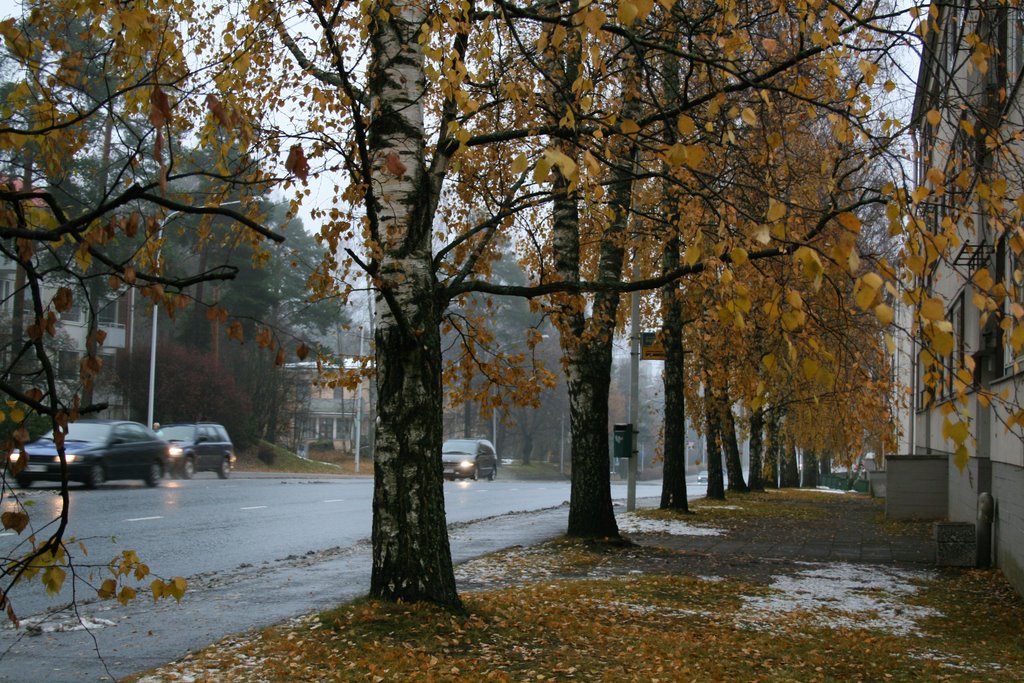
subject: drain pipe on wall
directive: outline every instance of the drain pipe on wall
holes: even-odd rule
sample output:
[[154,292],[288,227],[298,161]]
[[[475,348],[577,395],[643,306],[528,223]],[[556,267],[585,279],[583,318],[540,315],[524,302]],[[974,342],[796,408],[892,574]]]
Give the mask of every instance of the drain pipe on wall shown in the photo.
[[979,493],[978,502],[978,510],[976,526],[977,549],[976,562],[976,568],[987,568],[991,566],[992,552],[992,529],[994,514],[994,499],[990,492]]

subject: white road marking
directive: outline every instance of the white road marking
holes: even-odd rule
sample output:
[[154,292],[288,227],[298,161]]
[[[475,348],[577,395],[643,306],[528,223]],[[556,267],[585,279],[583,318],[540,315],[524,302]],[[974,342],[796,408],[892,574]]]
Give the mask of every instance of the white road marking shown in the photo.
[[243,510],[250,510],[263,509],[269,507],[264,505],[265,506],[259,506],[243,507],[239,509]]
[[5,532],[0,532],[0,536],[11,536],[16,535],[16,533],[12,531],[3,531]]
[[162,516],[148,516],[150,517],[130,518],[123,521],[130,522],[146,521],[162,519]]
[[339,502],[344,502],[344,499],[327,499],[322,502],[328,503]]

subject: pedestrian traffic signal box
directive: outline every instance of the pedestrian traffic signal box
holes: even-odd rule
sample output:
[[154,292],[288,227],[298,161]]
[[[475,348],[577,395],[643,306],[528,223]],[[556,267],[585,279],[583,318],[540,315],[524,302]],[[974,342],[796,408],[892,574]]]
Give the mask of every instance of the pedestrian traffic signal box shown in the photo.
[[616,458],[628,458],[632,457],[633,451],[633,425],[631,424],[615,424],[613,428],[613,456]]

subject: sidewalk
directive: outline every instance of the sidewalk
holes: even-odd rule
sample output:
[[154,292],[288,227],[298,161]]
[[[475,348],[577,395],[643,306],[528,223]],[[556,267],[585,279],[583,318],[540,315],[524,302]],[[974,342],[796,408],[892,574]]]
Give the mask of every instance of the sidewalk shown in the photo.
[[[881,501],[861,494],[849,493],[791,501],[792,515],[784,517],[767,517],[753,522],[748,520],[729,528],[727,534],[719,535],[660,537],[640,534],[636,540],[641,543],[665,546],[700,555],[732,557],[736,562],[854,562],[930,566],[934,564],[935,550],[929,522],[896,525],[884,523],[884,507]],[[743,496],[731,496],[718,507],[725,510],[744,501]]]

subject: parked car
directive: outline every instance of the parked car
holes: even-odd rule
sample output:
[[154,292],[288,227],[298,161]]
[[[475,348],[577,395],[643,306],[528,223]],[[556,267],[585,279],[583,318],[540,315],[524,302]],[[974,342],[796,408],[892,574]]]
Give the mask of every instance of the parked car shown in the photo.
[[708,474],[707,470],[701,470],[697,476],[697,484],[708,484]]
[[497,474],[498,460],[494,447],[489,440],[482,439],[452,439],[444,442],[442,449],[442,460],[444,477],[449,479],[466,478],[478,479],[482,476],[486,476],[488,480],[493,480]]
[[222,479],[228,478],[236,458],[233,444],[226,430],[222,425],[214,423],[195,423],[191,424],[169,424],[161,426],[157,434],[170,443],[170,453],[171,471],[185,479],[191,479],[195,472],[214,471]]
[[[148,487],[156,486],[166,471],[169,445],[150,429],[136,422],[107,420],[81,420],[69,424],[64,440],[65,457],[69,481],[78,481],[93,489],[109,480],[142,479]],[[27,487],[36,481],[61,481],[61,466],[52,431],[26,446],[24,450],[28,458],[26,465],[15,477],[20,486]],[[16,449],[9,455],[10,463],[16,463],[23,454]]]

